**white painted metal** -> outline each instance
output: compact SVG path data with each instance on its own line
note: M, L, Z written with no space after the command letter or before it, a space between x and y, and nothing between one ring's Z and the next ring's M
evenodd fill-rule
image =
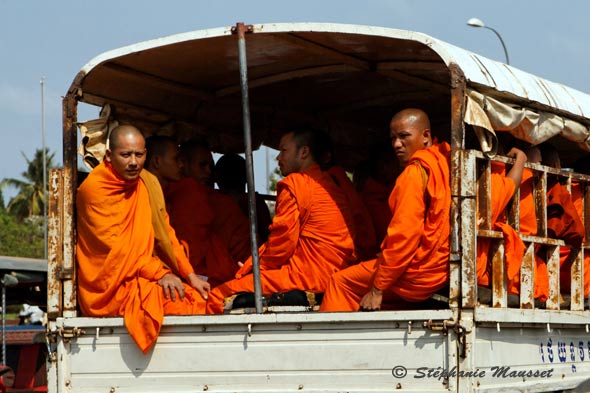
M199 316L191 317L166 317L163 328L154 349L144 356L126 332L121 318L94 319L90 318L58 319L58 328L73 325L84 328L85 334L58 348L57 356L62 367L62 391L85 392L107 391L150 392L237 391L243 392L264 391L330 391L369 392L394 390L398 384L401 388L429 392L448 392L442 380L431 378L412 378L419 367L437 368L443 365L448 369L449 348L454 349L455 343L441 332L434 333L422 326L422 321L407 317L428 318L432 316L451 317L449 310L438 312L383 313L364 314L333 314L253 315L216 317ZM408 374L405 378L394 378L391 371L396 367L406 367Z

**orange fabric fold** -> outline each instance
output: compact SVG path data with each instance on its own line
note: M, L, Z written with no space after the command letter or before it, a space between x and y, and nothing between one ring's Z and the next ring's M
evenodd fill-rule
M266 294L297 289L318 292L324 292L331 274L355 261L354 244L346 222L350 220L350 213L345 196L327 173L322 172L318 166L314 165L303 172L291 174L277 184L277 198L276 213L270 228L269 240L259 248L262 291ZM227 296L240 292L253 292L252 261L250 257L238 272L236 278L217 287L211 291L207 305L208 313L223 313L223 301Z
M508 293L518 294L520 286L520 268L524 254L525 247L517 232L510 226L506 224L505 209L514 194L516 190L516 185L513 180L505 176L505 164L497 162L491 162L491 223L493 229L502 231L504 239L504 243L506 272L508 280ZM492 274L492 262L490 252L491 243L490 239L483 238L478 240L476 265L478 285L487 286L491 286Z
M361 198L366 206L371 218L374 227L376 239L378 243L382 242L386 235L388 226L391 220L392 216L388 201L392 190L392 188L378 182L372 178L368 178L364 183L360 192Z
M583 211L583 200L580 185L576 182L572 183L571 194L564 185L557 182L550 186L547 195L547 222L548 236L564 240L568 246L560 247L560 286L562 294L571 292L571 283L572 247L577 251L581 246L585 239L585 230L581 218ZM584 293L587 297L590 287L590 256L584 255Z
M392 217L387 230L387 234L381 245L381 253L376 260L365 261L333 275L321 306L321 311L353 311L358 310L360 300L372 286L383 291L385 298L415 302L424 300L447 284L449 269L449 239L450 227L449 216L451 196L450 189L450 146L445 142L416 152L397 180L389 200Z
M216 232L216 210L214 210L211 195L213 190L191 178L185 178L178 182L170 183L166 190L166 199L170 215L171 224L176 230L178 238L186 242L189 248L189 260L197 274L208 277L208 281L213 287L233 278L237 270L237 266L225 242Z
M356 252L358 260L365 260L373 258L378 250L378 246L374 228L371 217L367 209L351 181L342 167L338 166L333 166L326 171L331 175L335 182L343 192L346 197L347 201L352 213L352 225L351 232L355 245Z
M183 314L202 313L204 302L195 290L185 284L185 300L173 302L164 298L163 291L157 281L171 271L154 255L154 233L148 192L143 181L126 182L118 177L108 163L103 162L93 170L77 192L77 232L78 293L80 308L85 315L99 317L123 315L129 333L144 353L152 347L159 333L164 314ZM177 259L181 261L182 255L176 255Z

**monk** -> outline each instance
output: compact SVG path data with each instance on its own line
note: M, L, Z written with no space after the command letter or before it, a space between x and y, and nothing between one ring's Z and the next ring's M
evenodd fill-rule
M507 174L505 164L495 161L491 161L491 224L491 228L502 231L504 239L504 247L506 266L506 272L508 284L508 292L517 295L520 291L520 268L524 254L525 248L524 244L514 229L506 223L505 209L512 198L516 189L522 182L524 165L527 161L527 155L521 150L514 147L505 155L516 160ZM491 240L486 238L478 238L476 266L478 285L490 287L492 278L492 256L490 252Z
M390 145L385 146L379 145L372 149L370 153L370 158L355 168L353 179L353 183L358 191L361 198L368 211L372 221L377 242L380 245L386 234L388 226L391 220L392 216L388 201L396 179L400 172L399 164L393 153Z
M343 167L336 165L333 160L333 146L331 138L325 133L321 133L318 153L321 157L320 167L329 174L345 195L352 214L352 225L351 232L355 245L355 250L358 260L365 260L374 257L378 249L377 241L371 216L368 210Z
M145 168L157 178L163 190L166 190L170 182L176 182L181 180L182 176L182 165L179 152L178 144L171 137L165 136L152 136L146 139L146 157Z
M77 200L77 233L78 293L80 308L85 315L94 317L123 316L128 331L143 353L147 353L156 341L165 314L176 315L203 313L209 285L197 277L165 216L161 225L154 227L153 214L159 214L163 208L152 210L152 194L163 193L156 178L143 169L146 152L144 138L138 129L128 124L115 128L111 133L105 160L94 169L78 189ZM154 247L156 235L172 251L172 255L160 257Z
M225 154L219 158L214 168L215 180L219 188L220 192L231 197L240 208L245 217L249 217L249 206L248 195L245 191L247 181L245 159L237 154ZM269 209L263 197L256 192L255 195L257 219L257 232L260 240L263 244L267 240L269 232L268 228L272 221Z
M389 198L392 218L387 230L387 234L381 246L381 252L376 259L362 262L333 275L321 305L320 311L333 311L380 310L384 300L394 306L409 302L423 301L447 284L449 269L449 237L450 229L449 214L451 198L449 169L450 161L450 146L446 143L432 144L429 116L421 109L409 108L395 114L390 123L390 136L395 153L403 169Z
M189 141L181 145L181 160L183 164L184 177L181 181L170 183L166 190L166 197L169 207L172 225L176 228L179 238L188 243L191 263L198 275L205 276L213 287L233 278L238 269L238 262L246 260L250 254L249 229L248 221L232 198L213 190L213 160L209 148L200 141Z
M316 293L324 292L330 276L355 260L353 241L349 231L350 213L345 196L329 175L322 171L317 163L318 158L315 154L315 135L312 131L304 129L286 133L281 139L277 158L282 175L286 177L277 184L277 195L276 214L270 227L269 239L259 248L262 291L265 295L283 291L298 290L312 291ZM207 305L207 313L219 314L224 311L224 299L228 296L241 292L254 292L251 257L245 262L236 275L237 278L217 287L211 292Z
M572 257L575 256L572 250L576 253L580 248L585 236L584 226L580 217L581 211L579 212L574 203L572 194L568 191L566 186L560 182L558 178L554 177L549 179L547 186L547 233L548 237L565 240L566 246L560 247L560 284L561 292L569 292L571 287L571 271ZM548 143L543 143L541 147L542 164L548 166L561 170L561 161L556 149ZM578 190L574 183L572 186L572 191L577 193Z
M572 193L572 199L578 215L581 219L590 215L590 211L584 211L583 189L584 184L578 181L573 181L571 187ZM590 291L590 253L586 248L584 251L584 296L588 298ZM578 160L574 165L574 172L585 174L590 174L590 157L586 156ZM588 239L586 235L587 231L585 230L583 242L586 243ZM563 277L564 272L562 272L560 277ZM567 281L566 277L563 278Z

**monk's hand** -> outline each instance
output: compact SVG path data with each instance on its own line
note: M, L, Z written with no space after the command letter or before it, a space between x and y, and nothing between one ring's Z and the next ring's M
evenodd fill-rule
M373 286L371 289L361 300L359 309L362 311L371 311L380 310L382 302L383 296L383 292Z
M158 284L162 287L164 291L164 295L166 299L171 298L172 302L176 300L176 291L180 300L184 300L184 290L182 282L179 277L171 273L168 273L159 280L158 279Z
M203 299L207 300L210 289L210 283L198 277L195 273L190 273L188 277L189 284L199 292Z

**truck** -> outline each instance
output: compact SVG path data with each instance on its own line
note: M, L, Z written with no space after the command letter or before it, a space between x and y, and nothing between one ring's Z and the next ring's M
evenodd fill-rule
M584 259L590 251L590 176L567 169L575 160L590 159L590 95L489 59L421 33L381 27L320 23L237 24L233 26L188 32L134 44L98 55L79 70L63 99L63 168L50 172L48 281L47 374L48 392L259 392L263 391L356 392L412 391L429 392L517 392L590 391L590 313L584 291ZM420 107L430 115L433 133L451 145L451 185L449 286L429 301L406 310L369 312L323 313L310 308L261 306L259 292L253 309L221 315L166 316L155 347L144 356L127 333L122 317L96 318L84 316L78 308L76 290L76 189L79 163L101 154L100 140L116 122L133 123L148 135L161 133L182 139L205 137L215 152L243 152L247 159L248 189L254 190L252 151L262 146L277 148L280 129L306 123L327 131L335 141L335 161L349 171L370 155L370 146L389 143L387 126L393 113L407 107ZM526 247L520 270L520 295L508 295L503 234L491 225L490 169L493 162L513 163L509 158L496 154L498 133L507 133L532 146L548 140L561 154L563 170L534 163L525 164L532 172L538 230L535 236L519 234ZM585 242L577 249L547 232L547 184L553 179L582 190ZM477 286L476 267L478 240L486 238L493 245L493 281L490 288ZM550 284L548 300L542 303L534 300L535 253L545 249ZM570 291L560 289L559 251L566 247L573 253ZM519 232L519 191L505 210L510 225ZM98 119L79 121L79 106L102 109Z

